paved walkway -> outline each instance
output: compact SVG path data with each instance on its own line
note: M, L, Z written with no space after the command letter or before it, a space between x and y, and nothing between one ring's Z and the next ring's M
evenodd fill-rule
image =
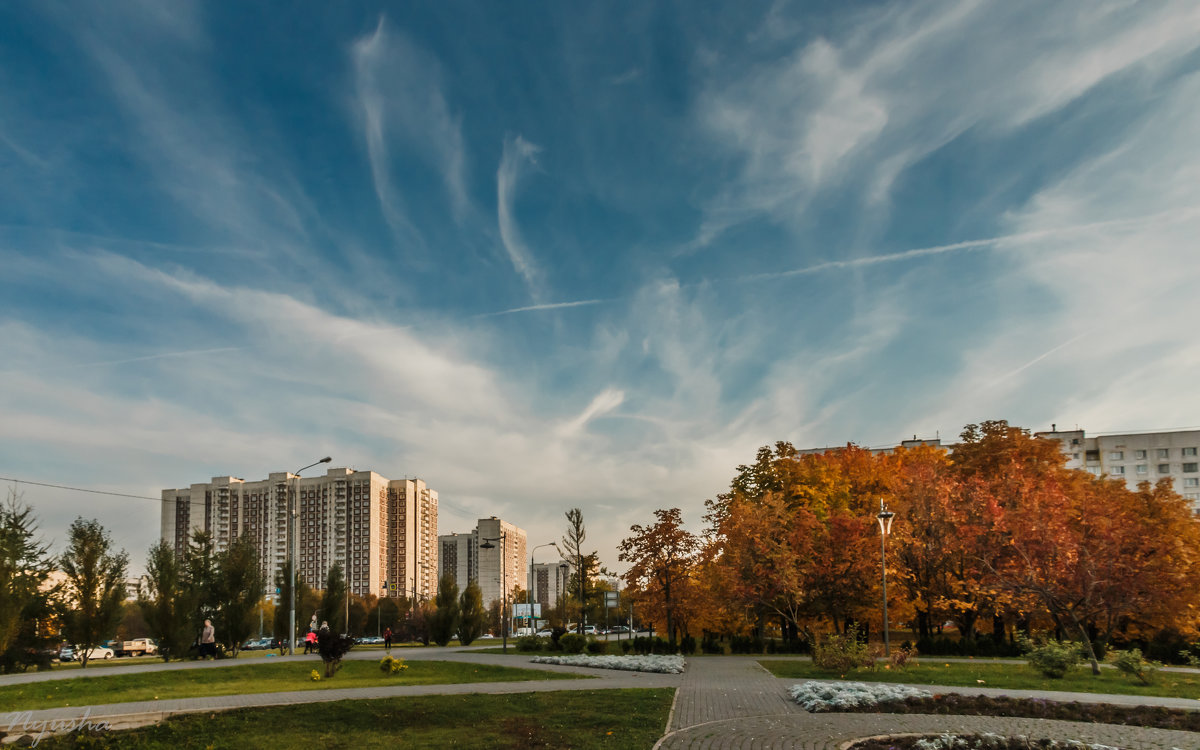
M757 658L749 657L693 658L676 697L667 733L656 745L654 750L760 750L764 748L803 748L811 750L834 750L850 740L889 734L992 733L1055 739L1074 739L1132 750L1200 750L1200 733L1099 724L1006 717L969 717L918 715L835 713L810 714L789 699L788 687L804 680L776 678L757 664ZM1195 700L1011 690L918 686L938 692L1021 695L1057 700L1149 704L1197 708L1200 702Z
M413 695L492 694L625 688L677 688L665 736L655 746L655 750L799 748L834 750L850 740L887 734L908 733L928 734L989 732L1044 738L1081 740L1133 750L1200 750L1200 733L1021 718L870 714L808 714L790 699L787 688L801 680L776 678L757 663L760 657L711 657L690 659L685 675L663 675L533 664L527 655L486 654L458 649L393 650L408 661L439 660L511 666L586 675L594 679L385 687L284 692L60 708L0 715L0 732L9 732L12 722L33 726L42 721L77 721L86 710L90 722L107 721L114 730L154 724L173 714L354 699L394 698ZM212 669L286 661L319 663L317 657L296 657L173 664L149 663L128 666L0 677L0 685L86 676L95 677L176 669ZM1130 703L1197 708L1200 700L932 686L921 686L933 691L1036 697L1087 702ZM376 660L384 655L380 650L351 652L348 658ZM12 742L20 735L9 734L3 741Z

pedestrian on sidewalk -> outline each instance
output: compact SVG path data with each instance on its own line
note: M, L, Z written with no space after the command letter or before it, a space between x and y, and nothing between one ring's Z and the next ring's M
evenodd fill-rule
M390 627L386 628L383 634L384 639L385 651L390 651L392 645L392 641L393 633Z
M212 656L214 660L216 659L215 636L215 629L210 619L205 619L200 638L200 657L203 659L208 656Z

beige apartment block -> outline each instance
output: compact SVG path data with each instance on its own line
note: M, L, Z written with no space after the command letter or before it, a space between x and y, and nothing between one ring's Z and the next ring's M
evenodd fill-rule
M450 573L462 591L470 579L478 582L485 607L507 595L511 598L514 589L525 586L528 578L526 531L494 516L486 519L479 519L476 528L470 532L439 536L440 556L439 575ZM493 540L491 549L482 547L486 540Z
M340 468L328 470L324 476L298 478L289 472L271 473L266 480L248 481L230 476L213 477L211 482L162 491L161 538L181 554L195 530L211 532L217 549L223 551L236 536L249 535L259 554L263 575L269 583L268 592L274 592L273 580L287 562L287 511L289 495L296 499L297 569L305 584L323 589L327 572L335 563L342 565L351 593L383 595L385 580L394 595L432 597L436 584L433 577L437 568L437 493L419 479L390 480L374 472Z
M1113 434L1098 434L1089 438L1082 429L1059 431L1053 424L1051 431L1034 433L1041 437L1058 441L1067 460L1067 467L1087 471L1095 475L1124 480L1128 488L1134 489L1143 481L1154 483L1162 479L1170 480L1175 491L1190 501L1200 511L1200 430L1166 431L1153 431Z

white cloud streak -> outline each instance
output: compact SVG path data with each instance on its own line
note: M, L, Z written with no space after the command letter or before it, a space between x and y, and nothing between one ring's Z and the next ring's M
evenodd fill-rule
M539 147L518 136L505 138L500 164L497 171L497 219L502 243L514 268L523 279L534 301L539 304L544 295L542 273L535 261L532 253L523 239L514 214L515 195L518 184L528 165L535 165Z

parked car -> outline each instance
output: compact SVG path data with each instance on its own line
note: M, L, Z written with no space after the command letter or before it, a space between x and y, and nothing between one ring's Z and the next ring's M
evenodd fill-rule
M241 647L242 650L264 650L274 648L275 642L273 638L265 637L247 640Z
M544 628L538 631L537 631L536 635L540 637L551 637L553 634L553 628Z
M108 660L115 657L115 652L112 648L105 646L95 646L87 652L87 659L90 661L100 659Z
M609 634L626 634L630 632L630 629L626 626L620 625L611 627L608 631Z
M583 628L583 634L586 635L597 636L603 634L601 630L597 626L593 625L585 625Z
M59 649L58 656L59 660L63 662L75 660L75 651L72 645L64 645Z
M357 644L368 645L380 645L384 643L384 638L380 636L365 636L357 639Z

